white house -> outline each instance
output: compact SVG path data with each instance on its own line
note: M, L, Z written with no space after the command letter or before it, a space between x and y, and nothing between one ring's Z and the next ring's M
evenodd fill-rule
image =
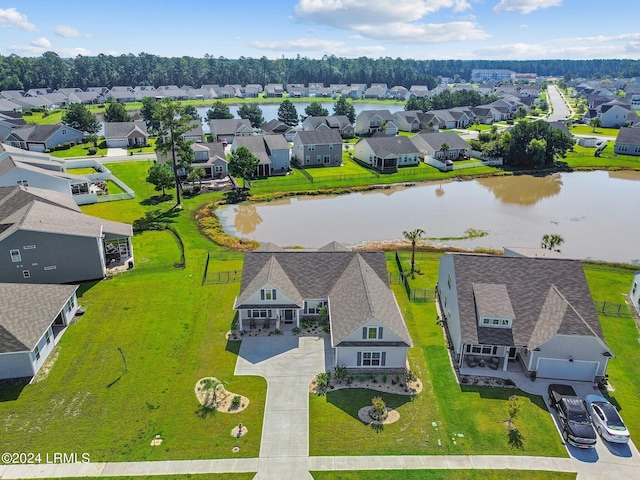
M268 246L245 254L240 292L234 303L234 309L238 311L239 329L248 331L253 328L286 330L300 327L303 319L318 319L321 309L326 306L331 335L331 345L335 350L335 366L342 365L352 369L395 370L405 369L407 362L407 349L413 345L395 298L389 287L385 256L383 252L354 252L334 242L315 251L303 250L284 250L278 247Z
M463 254L447 254L440 258L437 289L439 304L443 319L446 323L454 361L461 369L489 364L506 371L512 365L530 376L563 380L594 381L605 376L608 362L613 355L606 343L580 261L571 259Z
M417 147L408 137L400 136L377 135L367 138L361 138L354 146L354 150L353 154L355 159L379 171L395 171L398 167L409 166L417 166L420 162L420 153Z
M74 285L26 284L0 283L0 345L0 379L31 377L35 376L43 365L73 318L78 308L76 293L78 286Z
M640 271L636 271L634 275L634 280L633 278L632 284L629 295L629 297L634 307L640 316Z

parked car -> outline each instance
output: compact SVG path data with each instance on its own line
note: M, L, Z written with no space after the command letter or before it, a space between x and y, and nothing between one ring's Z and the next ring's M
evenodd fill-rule
M548 388L549 402L552 407L556 409L560 424L564 441L575 447L582 448L594 448L597 440L596 433L591 423L590 417L585 406L583 401L578 397L574 389L570 385L554 384L550 384Z
M601 395L591 394L586 397L585 401L588 410L591 416L592 422L598 434L604 439L610 442L617 443L628 443L630 437L629 432L615 407L603 397Z

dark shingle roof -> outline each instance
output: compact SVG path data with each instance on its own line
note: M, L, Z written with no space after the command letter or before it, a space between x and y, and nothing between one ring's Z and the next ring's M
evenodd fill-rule
M73 285L12 284L0 283L0 353L20 352L33 350L46 331L78 287Z
M621 127L617 136L615 143L628 144L640 144L640 127Z
M32 201L36 200L53 205L60 206L80 213L80 209L75 202L72 197L54 191L31 187L16 186L0 187L0 219L1 219L28 204Z
M132 122L105 122L104 126L105 138L113 138L128 137L134 130L138 130L146 136L148 133L146 123L143 121L136 121Z
M569 259L552 259L474 255L470 254L453 254L462 338L463 343L474 344L521 345L533 348L557 334L596 336L605 341L580 261ZM477 300L473 289L479 284L504 285L514 314L512 329L484 327L478 327L476 314Z
M300 131L296 132L296 137L303 145L317 145L342 143L342 139L339 132L335 129L318 129L320 130Z
M419 153L418 149L415 144L411 141L409 137L401 136L396 136L382 135L380 136L373 136L369 138L364 138L359 141L368 143L374 153L381 158L387 157L389 155L400 155L415 154Z

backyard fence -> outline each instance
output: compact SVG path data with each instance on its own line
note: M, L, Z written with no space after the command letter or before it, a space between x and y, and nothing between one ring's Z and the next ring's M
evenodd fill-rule
M219 262L233 262L242 261L244 254L241 252L223 252L215 251L213 252L207 252L201 285L210 284L223 284L241 281L242 271L237 269L232 269L221 271L210 271L210 265L217 263L218 268L220 267Z
M610 317L631 318L632 315L627 305L603 301L594 301L594 305L598 314Z
M424 289L415 289L410 286L408 276L405 272L398 252L395 252L395 258L400 274L399 283L403 284L409 300L414 303L431 302L435 301L435 291Z
M203 284L223 284L237 282L241 280L242 275L242 271L238 270L230 270L232 271L213 272L209 272L203 280Z

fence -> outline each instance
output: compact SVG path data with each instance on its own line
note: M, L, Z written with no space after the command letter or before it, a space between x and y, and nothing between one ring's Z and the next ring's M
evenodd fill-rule
M594 305L598 314L610 317L631 318L632 314L629 309L627 305L603 301L594 301Z
M398 252L395 252L396 263L400 272L400 277L398 282L403 284L409 300L415 303L426 302L430 302L435 301L435 291L423 289L415 289L410 286L408 279L408 275L404 271Z
M223 284L227 283L238 282L241 280L242 274L241 270L230 270L210 272L209 269L210 262L239 261L243 260L244 256L243 252L225 252L215 251L213 252L207 252L201 285L210 284Z
M212 272L208 273L203 280L203 284L222 284L238 282L242 279L242 270L232 270L232 271Z

